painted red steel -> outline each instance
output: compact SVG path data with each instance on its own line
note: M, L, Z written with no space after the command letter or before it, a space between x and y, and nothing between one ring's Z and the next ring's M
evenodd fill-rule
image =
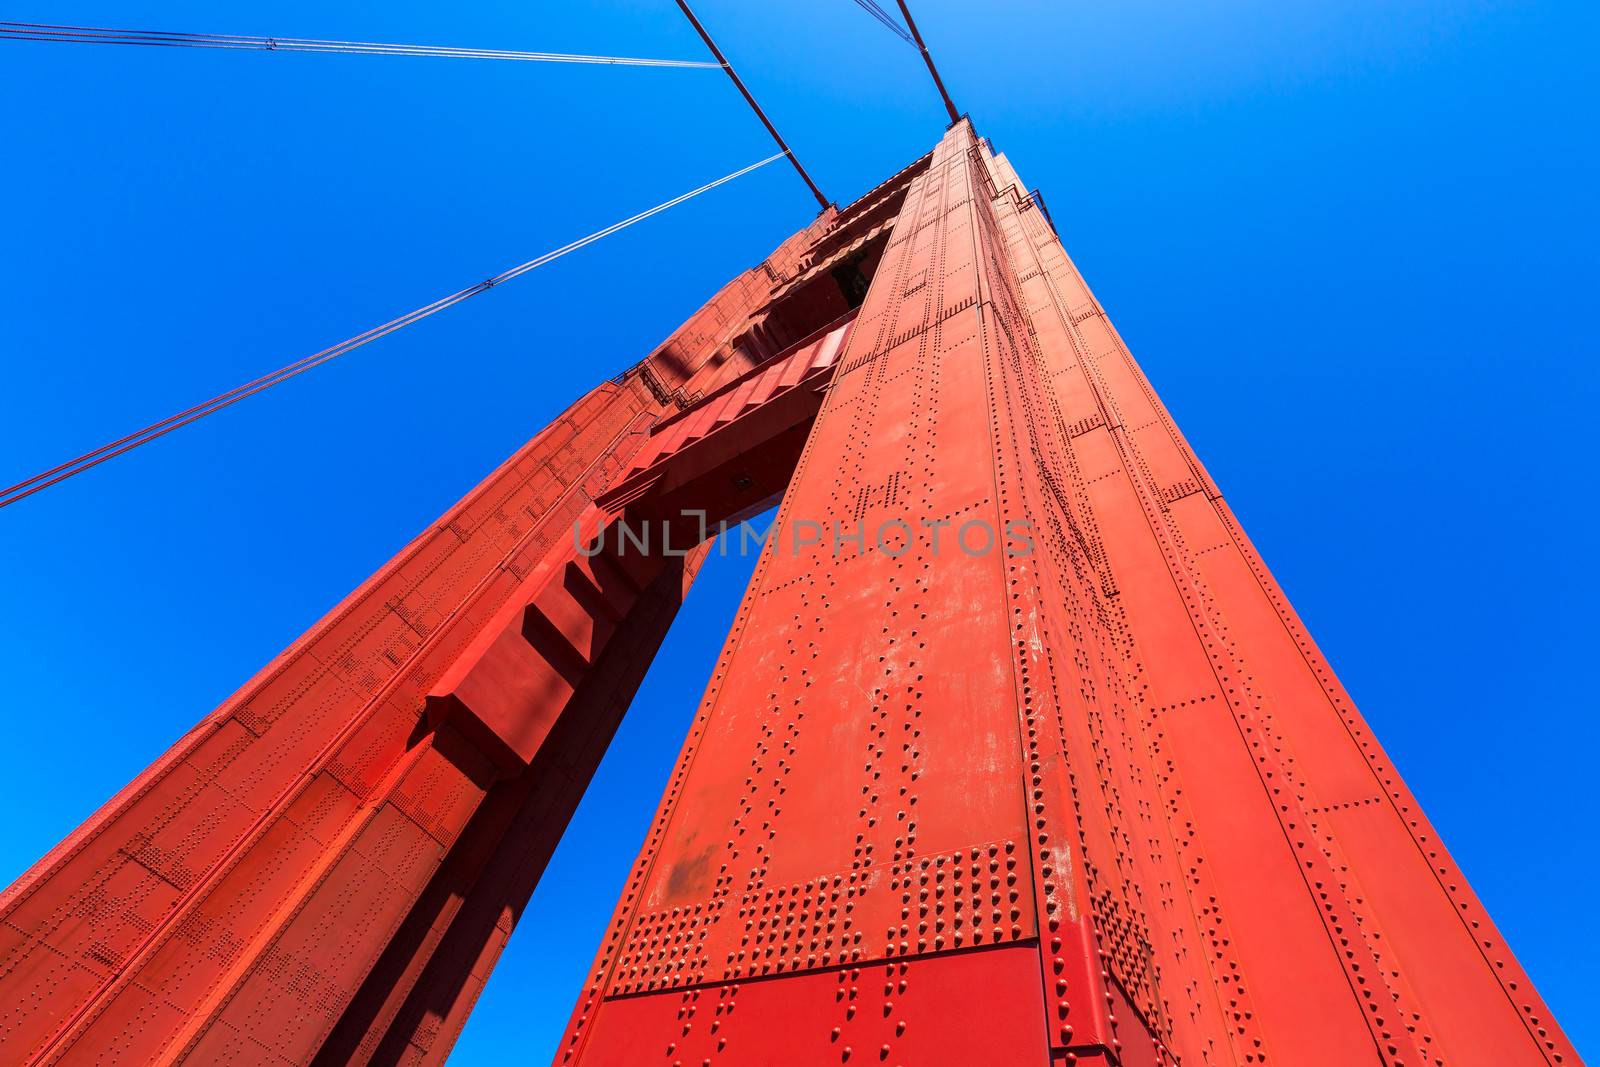
M929 155L844 210L832 209L726 287L641 365L581 399L0 897L0 1062L440 1063L447 1054L708 547L701 529L782 501L777 521L561 1046L558 1065L1035 1064L1575 1064L1579 1061L1008 163L960 120ZM648 551L627 549L627 528L667 528Z

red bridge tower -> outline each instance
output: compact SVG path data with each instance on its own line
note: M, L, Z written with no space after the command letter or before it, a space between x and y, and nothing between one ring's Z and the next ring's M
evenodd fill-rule
M826 212L722 291L647 360L584 396L0 897L0 1061L7 1063L438 1063L445 1058L708 547L700 528L783 504L556 1060L581 1067L894 1065L1577 1064L1561 1032L1070 261L1039 201L963 119L930 154L847 208ZM648 553L624 535L654 529Z

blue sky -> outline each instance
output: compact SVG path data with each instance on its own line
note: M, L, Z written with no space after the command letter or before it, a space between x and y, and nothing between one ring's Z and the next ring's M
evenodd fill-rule
M1600 1048L1600 1012L1592 1005L1595 749L1593 505L1597 152L1593 5L1474 2L975 4L919 0L915 9L957 102L1046 196L1065 242L1580 1050ZM0 44L0 341L6 417L0 424L0 485L769 154L765 134L716 71L636 70L443 60ZM778 164L0 513L0 664L10 710L0 790L0 882L16 875L586 387L636 361L718 287L812 217L816 207L795 175ZM730 620L749 565L714 559L673 633L456 1051L456 1063L548 1060ZM845 203L931 147L945 118L915 54L846 0L762 4L701 0L697 8L829 196ZM166 29L702 58L672 3L232 5L36 0L8 6L7 18Z

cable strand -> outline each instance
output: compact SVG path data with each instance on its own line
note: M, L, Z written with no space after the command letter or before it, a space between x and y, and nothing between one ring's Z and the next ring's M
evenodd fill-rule
M421 56L578 64L672 68L715 69L720 64L690 60L605 56L499 49L238 35L151 30L132 30L0 21L0 40L27 40L62 43L99 44L317 53Z
M0 491L0 507L5 507L227 407L505 282L513 279L771 163L786 155L782 151L492 276L255 379L39 473Z

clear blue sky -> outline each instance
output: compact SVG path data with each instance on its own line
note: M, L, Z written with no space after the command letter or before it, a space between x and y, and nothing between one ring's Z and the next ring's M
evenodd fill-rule
M1579 1048L1600 1049L1592 970L1596 950L1594 603L1597 169L1594 4L1166 2L985 4L916 0L921 22L959 104L1046 196L1066 243ZM0 42L0 338L0 485L770 153L764 134L718 72L107 48ZM11 879L586 387L641 357L714 290L815 214L803 185L776 165L0 514L7 734L0 779L0 880ZM747 567L715 563L693 596L455 1054L465 1065L548 1060L727 626ZM761 4L700 0L700 11L829 195L845 203L932 146L945 119L915 55L847 0ZM5 17L121 26L701 58L700 46L670 2L218 4L22 0Z

